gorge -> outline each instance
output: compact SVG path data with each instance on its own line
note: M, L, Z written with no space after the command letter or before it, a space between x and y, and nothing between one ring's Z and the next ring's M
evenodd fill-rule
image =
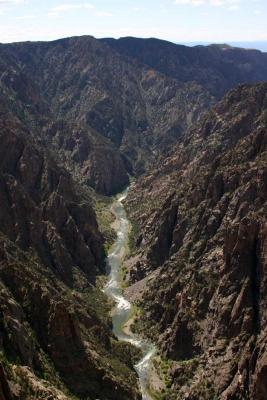
M267 53L217 45L188 47L156 39L95 39L89 35L52 41L0 44L0 365L0 400L97 400L177 400L267 400L267 317L266 312L267 220ZM154 370L162 384L152 393L148 381L149 370Z
M107 260L107 266L109 271L109 280L104 289L104 292L114 300L116 305L112 312L113 332L119 340L130 343L139 349L143 357L136 363L135 368L139 377L139 382L143 400L150 400L153 398L149 395L148 378L151 361L156 352L156 349L154 345L143 338L138 337L129 330L126 333L125 324L132 318L133 312L133 305L122 295L122 266L126 253L128 245L129 222L122 204L122 201L126 199L128 190L127 190L113 203L112 210L116 218L115 223L117 226L117 239L110 250Z

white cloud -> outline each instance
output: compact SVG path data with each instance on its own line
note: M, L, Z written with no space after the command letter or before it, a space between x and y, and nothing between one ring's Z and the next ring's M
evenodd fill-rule
M80 4L62 4L58 6L51 8L50 12L52 13L65 12L73 10L86 9L93 9L95 8L92 4L88 3L82 3Z
M140 12L144 13L147 12L147 8L146 7L142 5L143 6L136 6L132 7L132 11L136 13L142 13ZM162 5L161 5L160 9L161 11L166 10L166 7Z
M27 0L0 0L0 15L4 15L7 12L11 10L13 10L13 8L19 5L26 4L27 4Z
M0 0L0 7L14 6L15 5L24 4L27 2L24 0Z
M203 5L218 6L229 6L229 9L235 9L232 7L237 7L237 3L238 4L243 0L174 0L174 4L179 5L184 5L199 6Z
M71 4L62 4L52 8L49 10L48 15L50 17L58 17L60 13L61 14L66 12L78 10L88 10L92 11L95 16L100 17L112 17L113 15L111 12L99 10L93 5L90 3L85 2L87 3Z
M11 18L14 20L29 20L34 19L37 17L34 15L24 15L15 17Z
M205 0L175 0L174 3L174 4L181 5L190 5L197 6L201 5L205 3Z
M25 0L0 0L0 15L2 15L6 12L11 10L12 8L13 7L21 4L25 4L28 2Z
M103 11L96 11L95 14L96 16L103 17L112 17L113 15L112 13Z
M229 7L228 10L231 11L235 11L239 10L239 6L237 5L233 5Z

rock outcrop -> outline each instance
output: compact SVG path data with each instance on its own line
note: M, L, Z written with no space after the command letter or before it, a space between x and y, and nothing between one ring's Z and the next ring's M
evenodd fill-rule
M102 39L102 41L123 55L135 59L144 64L180 82L190 82L193 80L203 87L210 93L218 99L227 91L231 88L241 83L254 82L258 82L266 80L266 54L257 50L253 50L217 45L188 47L183 45L179 45L166 41L153 38L147 39L142 39L131 37L125 37L117 40L111 39Z
M129 272L131 281L137 281L157 268L156 278L151 280L142 302L144 313L141 319L145 332L158 337L158 342L164 354L173 361L169 370L171 382L171 391L168 398L195 399L251 399L263 400L267 396L266 373L266 274L267 250L266 246L267 184L267 84L251 86L241 86L229 92L200 122L183 136L172 154L139 180L130 192L127 202L128 211L134 223L135 241L135 255Z
M230 88L239 83L267 80L266 54L242 49L211 47L188 48L161 41L126 38L122 40L97 40L92 37L77 37L51 42L0 44L0 369L0 396L5 400L85 398L107 400L140 400L137 378L128 357L124 357L113 336L107 301L98 286L98 276L104 272L104 241L96 220L92 199L93 193L112 195L129 184L129 174L139 177L152 167L152 172L139 179L127 202L133 222L136 251L129 274L132 281L142 279L150 285L145 297L144 325L149 333L158 332L161 350L174 361L169 372L174 397L199 398L203 390L207 399L216 393L223 399L251 397L264 398L266 373L265 285L266 229L264 224L266 191L266 85L251 87L242 86L228 94L223 101L199 122L204 113ZM156 270L157 279L146 279L150 272ZM179 362L190 359L186 365Z
M48 43L21 43L0 45L1 66L0 101L3 112L9 112L29 129L30 134L40 139L43 145L52 147L62 163L82 181L101 193L108 195L113 194L128 184L128 173L138 176L146 171L151 162L160 154L165 154L176 142L186 129L196 122L207 109L230 88L242 82L253 82L267 79L267 55L258 51L230 48L226 50L216 47L201 47L190 48L154 39L146 40L127 38L116 41L107 39L98 41L91 36L58 40Z
M58 166L52 156L42 150L31 138L21 125L10 120L0 121L0 180L1 184L0 201L0 340L1 361L0 372L0 394L4 400L27 399L66 399L75 394L78 398L121 399L140 399L136 375L132 370L120 361L119 354L113 351L111 325L107 300L96 284L97 275L104 272L104 256L103 239L98 229L95 214L86 191L72 180L71 176L63 168Z

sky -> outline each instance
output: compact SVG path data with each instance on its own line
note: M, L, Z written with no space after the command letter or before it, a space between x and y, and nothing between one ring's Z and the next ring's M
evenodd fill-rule
M267 0L92 0L88 1L78 0L0 0L0 43L31 40L51 40L64 37L82 35L91 35L97 37L120 37L125 36L148 37L155 37L179 43L188 42L201 42L262 41L267 40Z

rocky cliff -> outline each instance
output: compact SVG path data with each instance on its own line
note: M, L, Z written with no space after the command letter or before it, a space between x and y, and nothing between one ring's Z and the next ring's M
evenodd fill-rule
M79 398L120 399L139 399L137 380L134 372L121 361L116 342L112 337L107 300L95 283L97 275L104 272L104 261L103 238L99 232L95 216L87 192L76 184L65 170L57 165L52 156L45 152L32 140L22 126L13 121L4 120L0 126L0 179L1 185L0 200L1 204L0 217L0 346L1 355L0 364L0 397L5 400L26 399L68 399L75 395Z
M150 173L139 179L129 194L127 207L133 222L135 238L135 256L129 262L129 280L134 282L152 274L141 304L144 309L139 325L154 338L158 335L158 343L164 354L171 360L168 371L170 392L166 398L197 399L253 399L262 400L267 397L267 369L266 282L267 250L266 246L267 176L267 84L251 86L241 86L231 91L194 127L184 135L171 155L153 167Z
M97 283L104 270L104 240L98 226L92 200L93 191L107 195L114 194L129 183L128 173L140 178L152 166L152 171L139 179L129 198L128 207L133 223L136 252L129 271L129 280L136 281L156 270L159 279L152 281L144 302L147 332L160 334L159 343L164 354L173 361L169 371L173 396L198 398L202 390L208 399L214 392L226 399L265 395L264 261L265 254L264 205L266 194L265 148L266 144L266 85L239 88L227 95L223 101L199 122L204 113L230 88L239 83L267 80L266 53L214 47L191 49L156 40L125 39L117 41L80 37L45 43L0 44L0 228L0 396L5 400L85 398L107 400L140 399L138 385L131 361L122 354L126 351L112 336L109 306Z
M257 50L250 50L228 46L214 45L189 47L153 38L149 39L140 39L132 37L127 37L116 40L112 39L101 39L121 54L130 58L133 58L146 65L180 82L190 82L195 81L218 99L228 90L240 83L257 82L266 80L266 63L267 55Z
M60 40L48 43L23 43L0 45L1 64L0 97L5 112L10 112L24 124L34 136L42 139L44 145L51 145L66 167L84 182L103 194L112 194L128 184L127 172L139 176L158 155L167 152L176 142L178 137L202 115L225 91L239 83L267 80L267 55L262 52L231 48L226 50L216 47L203 47L189 48L154 39L150 40L127 38L116 41L107 39L98 41L92 37L87 36Z

